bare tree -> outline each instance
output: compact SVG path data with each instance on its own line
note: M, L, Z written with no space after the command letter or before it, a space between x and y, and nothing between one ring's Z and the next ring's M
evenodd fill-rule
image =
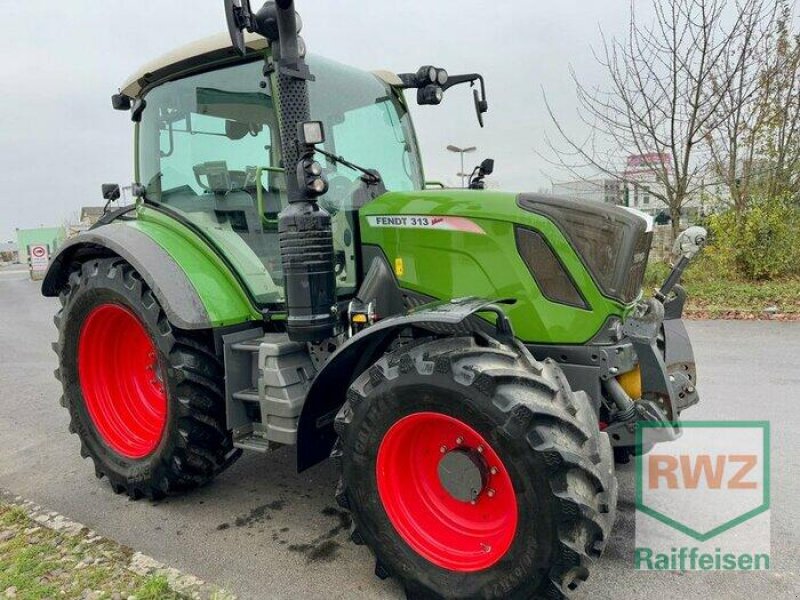
M782 2L772 2L763 9L764 16L756 25L757 29L750 30L737 41L741 52L750 57L742 63L730 56L719 63L715 81L735 81L721 93L715 83L711 93L720 94L719 117L716 128L709 128L706 137L713 172L729 193L732 206L738 214L748 206L752 195L760 192L765 174L764 154L767 131L769 127L776 88L779 82L778 56L788 16L788 7Z
M752 58L752 38L757 35L767 0L740 0L734 3L723 0L652 0L653 17L646 22L638 16L632 1L627 37L621 39L602 36L602 50L594 56L610 82L604 87L588 87L571 71L577 93L579 118L589 132L583 140L569 133L545 97L548 112L559 134L558 143L547 140L557 159L553 163L581 177L590 169L635 186L641 183L642 174L655 183L649 192L667 206L672 221L673 235L678 235L682 209L689 198L700 191L709 166L710 157L704 139L708 131L714 131L727 116L723 100L738 83L742 71ZM620 169L629 155L653 156L658 158L639 164L635 175Z
M800 36L792 31L792 12L788 3L784 3L778 28L773 62L765 75L765 87L769 90L766 100L765 121L762 152L766 172L765 185L767 197L772 198L789 194L796 196L800 193Z

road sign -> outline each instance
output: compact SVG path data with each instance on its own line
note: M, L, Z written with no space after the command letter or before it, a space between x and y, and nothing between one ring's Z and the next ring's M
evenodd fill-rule
M47 269L49 261L49 249L47 245L41 244L35 244L30 246L29 247L29 253L31 269L32 272L42 272Z

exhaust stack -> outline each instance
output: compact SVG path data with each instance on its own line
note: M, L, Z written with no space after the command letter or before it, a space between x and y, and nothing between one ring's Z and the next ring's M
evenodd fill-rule
M286 174L289 205L279 214L279 238L284 277L285 298L288 313L287 328L290 339L300 342L315 342L334 336L338 322L333 241L330 215L318 205L317 198L327 191L327 182L314 159L314 145L325 140L320 123L310 123L308 84L313 78L304 59L303 45L298 35L298 20L293 0L279 0L268 2L254 16L250 10L249 0L225 0L229 26L234 46L243 50L244 44L240 38L243 28L261 34L271 42L272 62L265 70L274 68L277 85L277 101L283 161Z

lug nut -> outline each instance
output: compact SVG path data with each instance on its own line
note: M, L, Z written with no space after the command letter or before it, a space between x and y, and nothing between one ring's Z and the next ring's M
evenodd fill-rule
M463 444L464 440L462 436L461 438L460 435L456 440L456 444L460 445Z
M491 498L495 496L496 493L494 489L490 488L487 491L487 496Z
M443 455L444 454L447 452L447 446L443 445L440 447L440 451Z
M482 445L479 445L477 448L477 452L479 453L483 453L484 451L484 449Z
M490 472L492 475L496 475L498 472L498 471L497 467L491 467Z

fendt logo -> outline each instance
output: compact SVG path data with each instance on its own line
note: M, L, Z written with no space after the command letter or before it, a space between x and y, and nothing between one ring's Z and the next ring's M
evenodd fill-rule
M659 444L661 424L644 424L637 431L637 444L640 449L653 449L636 457L636 537L635 566L642 570L748 570L769 568L770 497L769 422L683 422L681 436L673 442Z

